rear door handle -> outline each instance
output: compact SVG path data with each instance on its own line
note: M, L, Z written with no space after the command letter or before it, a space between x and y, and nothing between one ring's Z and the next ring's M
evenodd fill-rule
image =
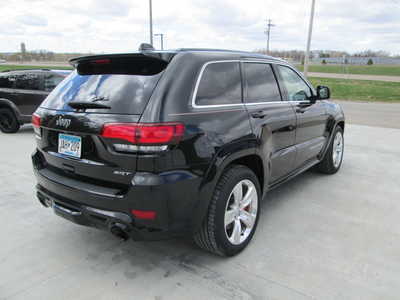
M254 118L263 118L268 115L262 111L258 111L258 112L251 113L251 117Z

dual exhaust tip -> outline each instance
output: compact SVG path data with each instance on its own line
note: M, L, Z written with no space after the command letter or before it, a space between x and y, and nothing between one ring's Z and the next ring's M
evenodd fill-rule
M129 236L127 232L126 231L126 225L125 225L118 223L113 223L110 228L110 232L115 236L125 241L129 239Z

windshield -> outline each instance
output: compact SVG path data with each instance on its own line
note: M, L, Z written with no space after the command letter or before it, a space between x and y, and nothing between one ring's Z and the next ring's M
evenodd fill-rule
M72 101L77 102L93 102L106 105L112 108L107 110L91 109L86 110L89 112L115 113L120 114L142 114L145 107L156 85L162 74L162 72L155 75L116 75L112 74L94 75L79 75L75 70L53 90L42 104L41 107L49 109L69 111L75 110L67 104Z

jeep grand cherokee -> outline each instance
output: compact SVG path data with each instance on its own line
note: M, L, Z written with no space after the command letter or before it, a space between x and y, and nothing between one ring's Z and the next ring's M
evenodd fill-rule
M171 51L156 51L149 49L133 53L80 57L70 61L76 70L50 94L32 117L38 146L32 157L37 181L37 196L42 204L53 209L56 214L76 223L109 230L119 237L140 240L155 240L186 235L193 236L196 243L204 249L221 255L233 256L246 247L254 234L260 214L260 202L267 192L312 167L328 174L335 174L341 166L344 146L344 115L339 105L329 101L329 88L320 86L315 89L299 72L285 61L254 53L204 49L183 49Z

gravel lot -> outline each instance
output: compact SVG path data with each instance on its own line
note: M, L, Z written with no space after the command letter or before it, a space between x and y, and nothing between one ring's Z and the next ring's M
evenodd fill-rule
M400 227L398 223L400 211L400 130L348 124L345 134L346 144L343 168L337 175L329 176L308 172L268 194L262 206L261 218L255 238L246 250L238 256L230 259L219 258L198 250L189 241L177 240L158 242L120 242L109 233L75 225L56 216L48 209L42 208L34 195L34 180L31 168L30 155L34 147L33 133L29 125L16 135L0 135L0 194L1 243L0 250L0 299L225 299L399 299L398 290L400 283Z

